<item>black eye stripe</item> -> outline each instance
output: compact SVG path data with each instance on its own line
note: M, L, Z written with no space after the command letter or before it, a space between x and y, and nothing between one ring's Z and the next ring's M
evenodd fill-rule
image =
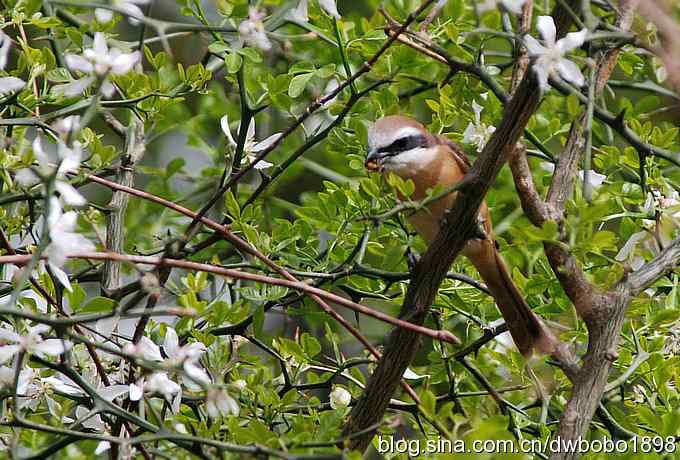
M385 147L378 149L378 152L386 154L384 156L396 155L397 154L417 147L421 147L427 145L427 138L423 135L414 135L410 136L402 137L396 140L391 144Z

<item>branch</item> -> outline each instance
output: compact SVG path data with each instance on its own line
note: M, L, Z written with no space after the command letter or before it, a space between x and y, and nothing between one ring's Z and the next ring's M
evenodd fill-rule
M141 159L145 152L144 125L133 113L130 123L126 131L126 152L122 155L118 175L118 182L124 186L132 186L134 182L134 167ZM124 221L130 195L121 190L115 190L109 204L109 211L106 215L107 232L106 237L107 251L120 253L124 251L125 230ZM108 260L104 265L102 275L102 291L107 294L120 287L120 264Z
M303 282L287 280L206 264L190 261L149 256L143 256L105 252L75 252L65 254L68 259L81 259L124 262L153 265L161 267L179 268L206 272L226 277L285 287L306 293L312 297L322 298L344 307L374 318L447 343L459 344L460 340L448 331L435 330L392 317L386 314L357 303L333 293L311 286ZM31 260L32 254L20 255L0 256L0 264L9 263L23 266Z
M676 268L680 262L680 238L676 238L675 240L652 260L644 265L639 269L633 272L621 281L631 296L635 296L653 284L659 279Z

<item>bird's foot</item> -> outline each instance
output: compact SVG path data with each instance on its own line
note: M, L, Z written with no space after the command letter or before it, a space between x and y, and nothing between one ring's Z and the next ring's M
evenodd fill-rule
M409 273L413 274L414 271L416 266L420 260L420 256L417 252L412 251L410 247L408 247L405 254L407 258L407 262Z

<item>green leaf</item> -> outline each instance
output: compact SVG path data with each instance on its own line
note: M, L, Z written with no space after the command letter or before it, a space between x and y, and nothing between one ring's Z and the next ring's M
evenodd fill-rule
M227 70L230 74L234 74L240 70L242 63L242 58L240 54L236 52L231 52L226 56L225 61L225 65Z
M304 91L307 85L311 79L314 75L313 73L308 73L295 76L290 82L288 90L288 95L292 98L296 98L301 95Z
M309 357L312 358L321 352L321 346L319 342L316 338L312 336L308 333L303 333L300 339L301 346Z
M246 47L238 50L237 52L245 57L245 58L254 63L258 63L262 62L262 57L260 53L256 50L252 48Z
M570 94L567 98L567 110L569 114L573 117L577 116L580 112L580 103L578 97L574 94Z
M165 172L166 178L170 178L184 167L185 163L184 158L179 157L172 160L166 167Z
M236 221L240 221L241 213L241 209L239 204L231 190L225 194L225 203L227 210L227 214L231 217Z
M434 394L429 390L425 390L420 396L421 402L421 406L424 413L431 416L436 414L436 398Z
M322 67L316 71L316 75L321 78L328 78L332 76L335 72L336 67L335 64L329 64Z
M92 299L79 310L79 313L97 313L110 312L116 307L117 303L115 300L109 298L103 297L95 297Z

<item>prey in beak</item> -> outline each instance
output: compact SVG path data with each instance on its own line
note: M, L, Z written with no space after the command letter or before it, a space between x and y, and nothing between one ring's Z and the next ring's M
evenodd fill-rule
M375 172L380 172L382 169L381 161L383 157L381 155L376 149L371 149L368 154L365 162L365 166L368 171Z

